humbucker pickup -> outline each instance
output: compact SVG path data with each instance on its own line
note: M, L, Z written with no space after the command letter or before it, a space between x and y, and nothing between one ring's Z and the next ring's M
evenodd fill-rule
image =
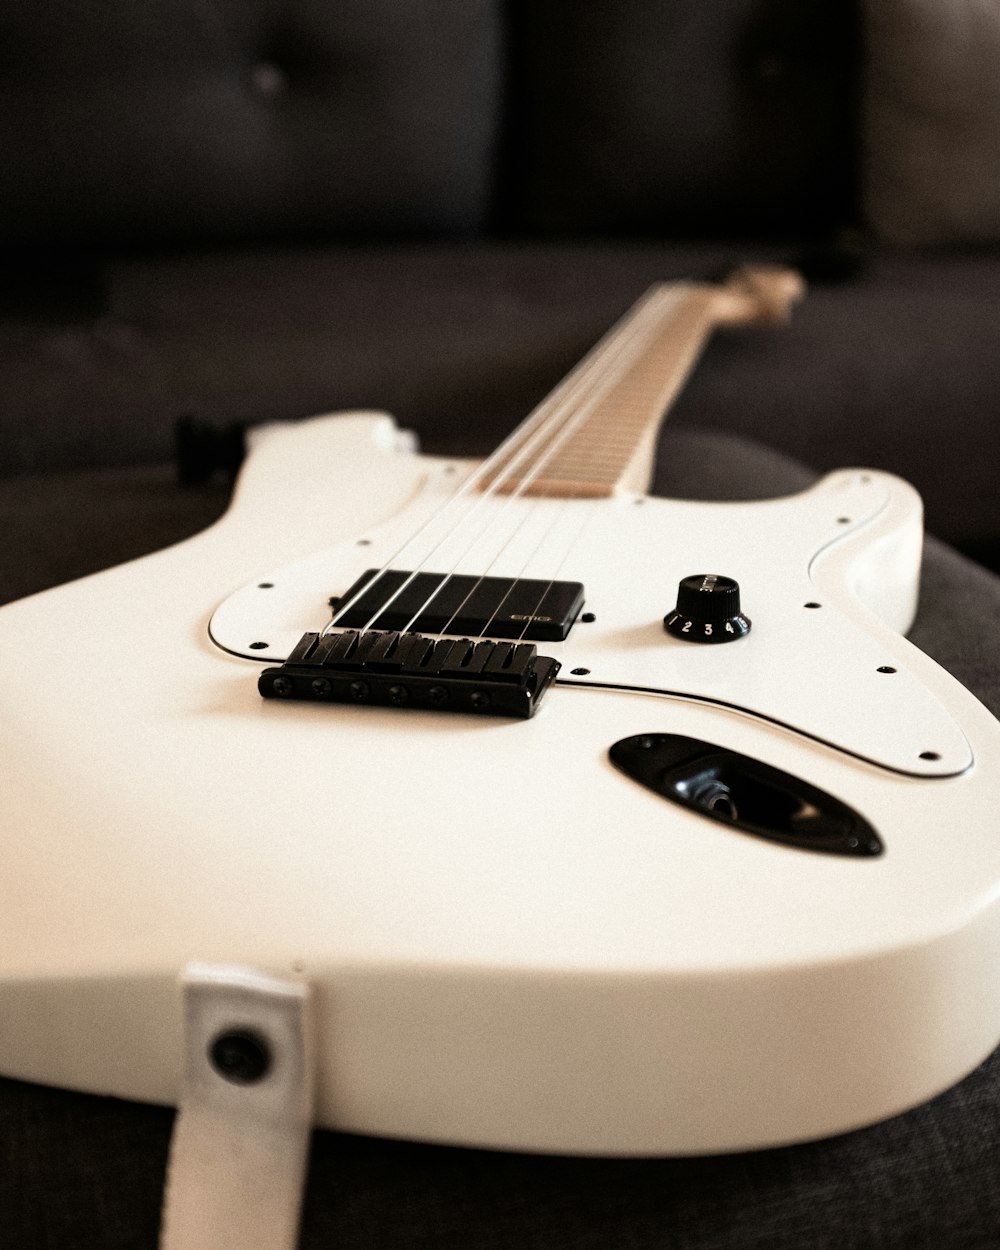
M412 631L461 637L472 636L517 640L560 641L566 638L584 603L584 588L581 583L538 579L368 569L341 597L331 601L336 625L345 629L387 631Z
M415 633L348 631L328 634L305 633L283 665L261 672L257 687L263 697L456 711L498 716L530 718L561 666L556 660L538 655L534 644L450 638L435 640Z

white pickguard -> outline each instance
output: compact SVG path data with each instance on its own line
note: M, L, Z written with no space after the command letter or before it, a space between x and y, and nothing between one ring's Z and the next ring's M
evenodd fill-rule
M321 630L330 618L327 600L345 591L366 567L425 567L429 569L549 579L556 575L583 582L593 623L579 624L564 643L545 643L539 649L562 662L561 681L684 696L725 705L766 718L892 769L927 776L959 774L973 762L968 742L946 708L909 664L895 663L892 675L878 672L889 662L885 630L874 629L866 598L900 630L909 626L915 604L921 533L919 501L910 487L885 473L850 471L831 474L805 495L789 500L737 505L684 503L631 495L596 501L480 497L475 494L448 509L458 472L468 475L470 466L431 462L414 479L416 495L392 520L293 564L263 573L223 602L210 621L211 636L222 649L262 662L283 661L306 629ZM661 624L681 576L699 572L721 572L739 579L753 627L748 638L727 646L697 646L667 636ZM823 570L852 539L864 552L851 583L841 585Z
M320 1123L353 1131L518 1148L615 1154L726 1151L835 1133L896 1113L946 1088L982 1060L1000 1037L1000 826L995 803L1000 727L974 698L897 634L913 613L920 513L911 490L883 474L838 473L801 497L750 506L608 500L560 575L583 580L596 622L577 625L557 651L565 673L529 722L260 700L255 676L296 634L324 623L324 599L382 560L397 531L463 470L409 452L386 416L324 418L258 435L228 515L207 533L169 550L0 610L0 729L5 770L0 885L0 1071L10 1076L154 1101L175 1100L181 1057L179 971L190 961L245 964L312 981L317 991ZM802 852L741 834L671 805L616 772L606 754L619 737L662 732L704 737L805 779L856 806L884 837L885 855L864 860ZM744 642L703 649L670 641L659 626L681 574L712 570L740 577L753 630ZM273 645L240 658L250 640Z

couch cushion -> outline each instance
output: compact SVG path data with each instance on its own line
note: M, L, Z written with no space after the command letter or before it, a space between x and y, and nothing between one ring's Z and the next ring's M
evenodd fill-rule
M856 33L854 7L839 0L685 0L626 0L581 5L571 0L536 0L513 7L508 212L518 226L579 232L642 231L653 234L818 235L854 217L855 208Z
M902 245L1000 242L1000 5L978 0L866 0L867 32L864 199L869 223L888 241Z
M17 304L0 321L0 474L142 463L170 458L173 422L182 412L219 423L295 418L347 407L389 409L429 447L485 452L497 443L655 280L717 274L736 260L787 258L792 252L725 244L480 244L236 250L126 260L61 276L66 287L42 309ZM788 325L718 334L681 395L669 423L718 427L766 441L820 470L861 463L900 472L926 499L929 528L951 542L993 544L1000 540L1000 501L995 486L998 440L995 405L1000 386L999 258L986 255L940 259L876 256L855 282L811 290Z
M201 4L194 0L110 0L98 5L40 0L36 5L5 5L0 13L0 245L153 242L329 233L363 235L467 231L479 228L487 208L498 105L501 37L495 0L337 0L262 0Z

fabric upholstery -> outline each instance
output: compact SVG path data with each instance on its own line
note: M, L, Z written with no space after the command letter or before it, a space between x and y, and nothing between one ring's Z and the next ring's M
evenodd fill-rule
M608 1250L775 1250L776 1246L824 1250L995 1250L1000 1223L1000 1057L996 1053L954 1089L892 1121L826 1141L748 1154L689 1159L598 1160L510 1154L387 1141L321 1131L314 1135L301 1241L304 1250ZM8 1250L153 1250L173 1113L165 1109L0 1080L0 1247ZM0 574L0 601L128 557L198 530L226 505L223 482L188 492L172 487L167 469L125 469L0 483L0 520L6 539ZM1000 617L1000 581L932 539L927 547L922 604L913 637L1000 712L1000 680L993 643L980 622ZM659 492L687 498L766 498L800 489L814 479L810 470L755 443L705 431L669 429L662 440L656 481Z
M1000 1065L996 1054L962 1083L926 1106L881 1125L823 1142L753 1154L672 1160L589 1160L472 1151L322 1133L314 1134L300 1245L303 1250L624 1250L995 1250L1000 1222L1000 1195L994 1162L1000 1129ZM15 1250L154 1250L160 1195L173 1117L172 1111L0 1080L0 1245Z
M678 0L600 0L580 6L572 0L533 0L515 6L511 30L512 79L509 142L514 152L506 191L515 223L543 229L741 236L784 234L810 238L853 219L857 47L854 3L843 0Z
M268 0L143 0L69 5L47 2L3 7L0 18L0 246L127 245L337 232L342 235L468 232L480 228L487 215L498 108L501 35L494 0L420 0L402 5L389 0L296 0L289 4Z
M430 447L487 451L530 410L652 281L718 275L740 259L797 260L795 249L734 244L595 243L486 243L232 250L116 260L93 270L57 275L65 289L51 295L46 315L21 302L0 319L0 474L158 462L171 456L173 421L184 412L215 423L295 418L346 407L389 409ZM991 255L931 259L875 255L852 282L814 286L786 326L727 331L716 336L674 408L670 423L716 427L762 440L823 470L856 463L894 470L913 482L925 499L930 530L959 545L1000 542L1000 500L995 489L996 396L1000 391L999 259Z
M341 407L389 408L434 451L483 452L501 438L652 280L719 272L728 261L792 258L790 246L859 219L857 0L287 0L120 0L72 5L43 0L0 8L0 603L161 547L202 529L226 506L225 481L179 491L165 461L181 413L220 423L294 418ZM719 1158L619 1161L532 1157L316 1133L305 1204L302 1250L564 1250L994 1250L1000 1239L1000 1062L996 1053L950 1092L888 1123L821 1143ZM924 494L931 529L968 547L1000 543L994 410L1000 382L996 255L926 259L873 254L847 284L814 290L789 327L720 335L682 396L661 443L655 488L666 495L737 498L775 495L807 485L813 472L740 436L754 435L821 470L853 462L901 470ZM989 0L868 0L868 38L881 40L874 88L885 185L868 184L870 214L887 238L994 237L994 91L981 78L992 44ZM143 1250L154 1245L173 1111L0 1080L0 1250ZM1000 617L1000 580L930 539L914 639L1000 713L994 621Z
M868 222L885 240L902 246L1000 242L1000 7L987 0L867 0L867 65L865 93L865 158L864 197Z

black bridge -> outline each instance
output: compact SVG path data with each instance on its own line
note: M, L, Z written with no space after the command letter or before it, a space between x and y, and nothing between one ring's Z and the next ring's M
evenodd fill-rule
M262 697L458 711L497 716L530 717L561 666L556 660L538 655L536 646L529 643L445 638L436 641L414 633L351 631L340 633L306 633L282 666L263 670L257 685Z
M355 630L408 631L459 636L558 642L566 638L584 602L584 588L582 583L531 579L447 574L368 569L338 600L332 600L335 626Z

